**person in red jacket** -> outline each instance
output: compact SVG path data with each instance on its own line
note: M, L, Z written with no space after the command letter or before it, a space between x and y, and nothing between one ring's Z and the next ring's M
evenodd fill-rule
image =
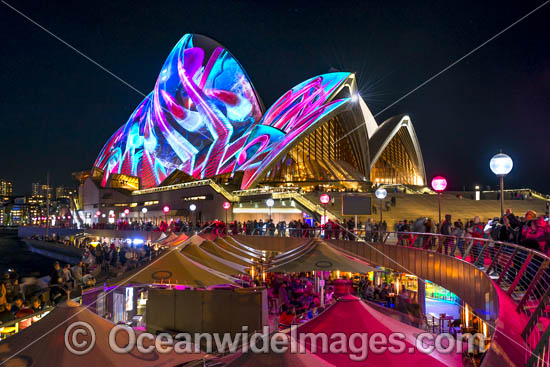
M16 313L15 318L18 319L31 315L35 312L34 311L30 306L28 302L24 302L22 308ZM24 329L29 326L30 326L32 322L32 318L30 317L25 320L20 322L19 325L19 329Z
M476 238L484 238L484 226L479 216L474 217L473 226L469 229L469 233L471 237ZM475 263L477 260L477 258L480 253L483 246L483 241L474 241L471 251L470 250L470 255L472 259L472 263ZM481 259L481 266L483 266L484 259Z

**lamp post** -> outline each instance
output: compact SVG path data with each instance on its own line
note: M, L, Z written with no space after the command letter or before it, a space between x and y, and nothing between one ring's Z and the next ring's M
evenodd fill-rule
M170 210L170 207L168 205L164 205L166 206L163 206L162 210L163 210L165 217L165 222L168 223L167 220L167 214Z
M146 214L148 210L146 207L143 207L141 211L142 211L143 215L143 221L145 224Z
M271 221L272 215L272 208L274 205L274 200L270 198L266 200L266 205L268 206L269 210L269 218Z
M439 220L438 224L440 227L441 223L441 196L442 192L446 189L447 185L447 180L443 177L441 176L437 176L432 179L431 184L432 188L438 195L438 206Z
M387 195L387 191L385 188L381 187L380 187L375 191L375 195L380 201L380 227L381 229L383 216L382 210L383 212L383 201L386 197Z
M223 203L223 208L225 211L225 220L226 228L228 225L228 210L230 209L231 205L230 203L226 201L226 202Z
M323 220L321 221L322 223L320 224L325 224L322 222L326 222L326 206L330 201L331 199L329 195L325 193L320 196L320 201L324 208Z
M493 173L500 179L500 204L501 218L504 213L504 204L503 200L504 194L504 177L509 173L510 173L513 167L513 162L510 156L505 154L501 152L492 157L490 161L490 168Z
M193 215L196 209L197 208L195 204L190 204L189 207L190 212L191 210L192 216L192 228L193 228L195 224L194 223L194 217Z

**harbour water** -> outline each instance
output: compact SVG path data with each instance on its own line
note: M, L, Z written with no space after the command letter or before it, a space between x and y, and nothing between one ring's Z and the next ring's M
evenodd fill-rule
M0 274L3 274L10 269L14 270L21 276L43 276L49 274L53 266L55 260L30 251L27 245L13 234L0 234Z

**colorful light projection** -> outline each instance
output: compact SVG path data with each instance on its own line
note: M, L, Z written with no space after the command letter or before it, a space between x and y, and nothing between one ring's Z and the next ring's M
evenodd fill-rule
M176 169L198 179L207 178L222 174L245 171L241 188L246 189L258 181L261 175L298 136L332 113L337 113L350 98L332 100L333 95L348 78L350 73L330 73L310 79L298 85L286 93L262 116L261 105L250 80L236 59L216 42L204 36L187 34L181 39L169 55L159 75L153 92L141 102L126 124L119 128L104 146L94 165L103 171L102 186L106 186L112 173L141 177L141 189L157 186Z
M174 48L164 64L152 93L142 101L126 123L107 142L94 165L104 171L102 186L106 185L110 174L115 173L141 177L141 188L153 187L161 183L169 174L178 169L198 179L231 172L235 162L234 157L246 139L243 135L248 127L260 120L262 111L254 89L244 70L232 55L214 41L203 36L187 34L183 37Z
M330 99L351 74L339 72L326 74L312 78L296 86L281 97L270 107L255 130L251 132L246 144L237 157L237 163L236 170L245 170L241 186L242 190L248 188L256 183L264 172L279 159L286 148L290 148L292 144L300 135L309 130L318 122L340 111L351 98Z

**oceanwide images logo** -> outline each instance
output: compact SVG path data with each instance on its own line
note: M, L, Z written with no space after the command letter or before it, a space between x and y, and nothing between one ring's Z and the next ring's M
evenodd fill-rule
M377 354L389 353L394 354L432 353L447 354L469 352L485 349L485 337L481 334L463 334L460 341L448 333L436 335L427 332L415 335L414 345L404 333L397 332L387 335L383 333L354 333L349 335L344 333L299 333L296 326L292 326L289 332L269 333L269 329L266 325L261 332L249 333L247 326L243 326L240 333L179 333L175 335L167 333L154 334L138 332L126 325L116 325L110 330L108 335L99 335L103 339L108 339L111 350L119 354L138 352L144 354L157 353L162 354L173 353L180 354L206 352L234 353L238 352L249 353L316 353L347 354L352 361L365 361L370 353ZM96 335L92 326L85 322L76 322L69 325L65 332L65 346L74 355L84 355L93 350L96 342Z

